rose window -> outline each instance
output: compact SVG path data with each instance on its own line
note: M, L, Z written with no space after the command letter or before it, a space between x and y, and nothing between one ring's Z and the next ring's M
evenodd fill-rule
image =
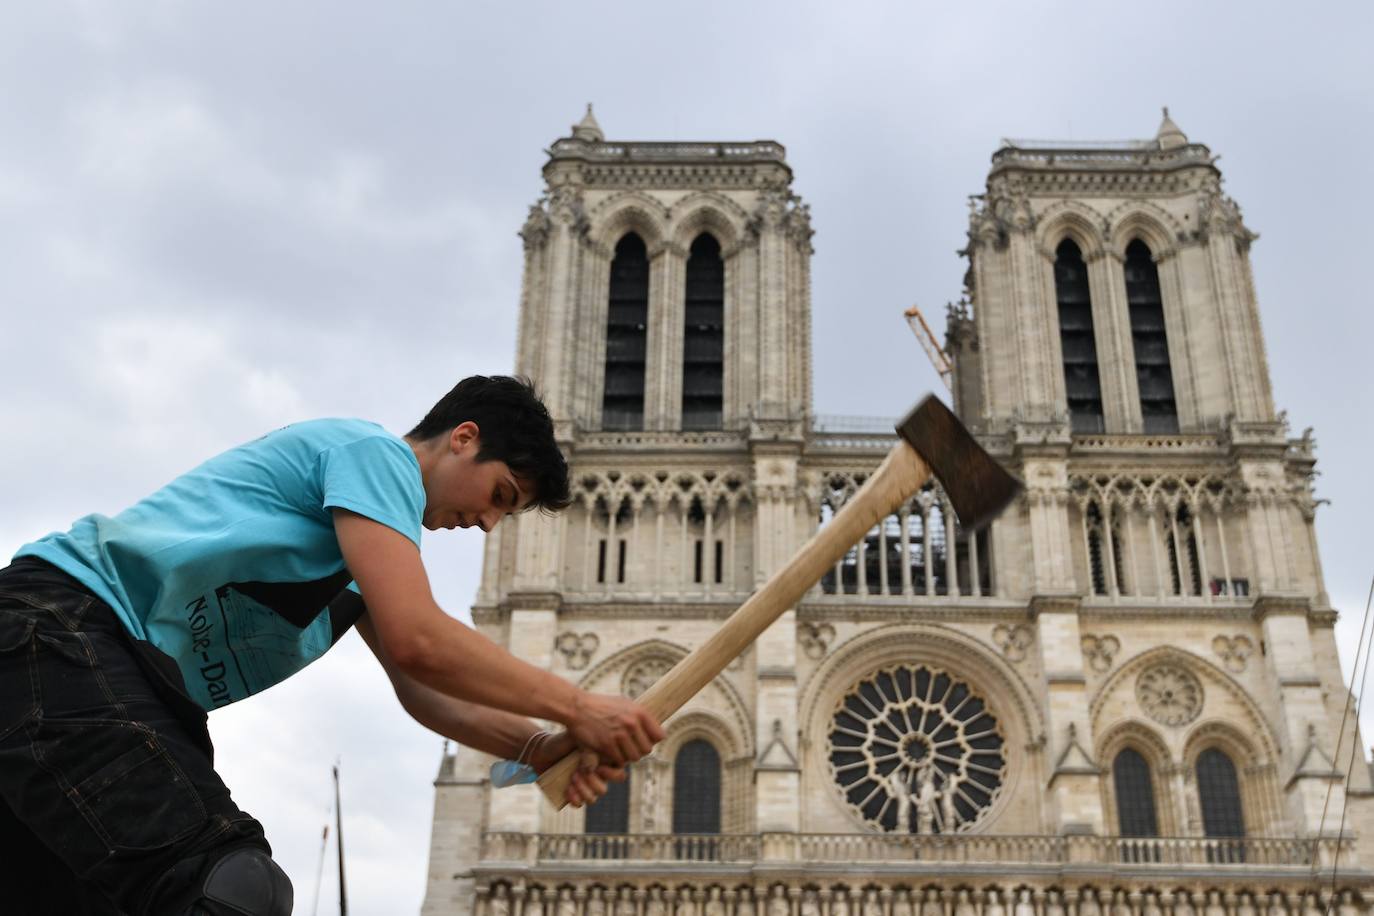
M834 778L851 808L868 823L884 831L906 833L948 833L968 829L989 810L1003 782L1006 765L1002 728L985 701L969 685L947 673L921 665L899 665L881 670L858 683L839 703L829 727L829 757Z
M1173 726L1183 725L1195 719L1201 711L1203 703L1203 688L1197 678L1185 668L1170 664L1159 664L1148 669L1139 676L1136 686L1137 699L1143 709L1153 718L1162 724Z

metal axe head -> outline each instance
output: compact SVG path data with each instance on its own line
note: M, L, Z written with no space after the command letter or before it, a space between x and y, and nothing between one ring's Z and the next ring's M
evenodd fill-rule
M963 528L974 531L994 519L1017 494L1022 485L995 461L978 443L951 411L935 395L927 395L896 427L897 434L913 447L940 482Z

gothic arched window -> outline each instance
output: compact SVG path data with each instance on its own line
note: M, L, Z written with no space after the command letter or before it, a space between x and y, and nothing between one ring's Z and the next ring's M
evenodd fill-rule
M1090 503L1087 508L1087 536L1088 562L1093 594L1104 595L1108 594L1103 538L1103 522L1101 512L1096 503Z
M639 429L643 428L649 275L649 264L645 244L637 234L631 232L622 237L616 247L610 270L602 423L604 429Z
M1210 747L1199 755L1196 766L1197 784L1205 834L1210 837L1239 837L1244 835L1244 829L1238 778L1234 763L1224 752Z
M1082 433L1102 432L1104 428L1101 388L1095 342L1087 269L1079 248L1071 239L1066 239L1057 247L1054 271L1067 399L1072 431Z
M627 772L627 779L622 782L609 782L606 794L587 808L584 831L590 835L607 834L615 836L584 841L585 858L625 858L627 851L627 841L617 836L629 833L629 808L631 773Z
M674 834L719 834L721 830L721 766L719 754L707 740L696 739L685 743L677 753L674 770L672 829ZM674 842L676 857L680 859L714 859L716 855L715 840L684 837Z
M1126 289L1144 433L1170 433L1178 431L1178 422L1158 272L1150 248L1137 238L1127 246L1124 268Z
M1234 763L1225 753L1210 747L1199 755L1196 765L1196 779L1205 836L1219 839L1207 849L1209 861L1229 863L1244 862L1246 854L1243 840L1226 838L1242 838L1245 833L1238 778Z
M724 344L724 267L719 244L712 235L703 232L692 244L686 265L682 405L682 429L718 429L722 423Z
M1118 753L1113 763L1113 777L1117 808L1119 832L1122 837L1157 837L1158 833L1154 792L1149 764L1139 752L1127 747Z

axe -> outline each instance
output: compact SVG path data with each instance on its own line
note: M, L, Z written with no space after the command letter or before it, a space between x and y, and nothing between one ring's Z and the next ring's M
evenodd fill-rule
M988 454L941 401L929 394L896 427L899 440L872 475L831 520L707 639L644 692L639 701L663 723L717 676L787 609L793 606L844 554L881 520L915 494L933 474L940 481L964 529L973 531L995 518L1017 493L1021 485ZM549 801L561 810L568 783L579 762L580 752L573 752L545 771L536 781Z

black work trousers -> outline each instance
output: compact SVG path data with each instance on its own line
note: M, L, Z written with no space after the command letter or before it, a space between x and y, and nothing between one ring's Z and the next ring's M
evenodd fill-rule
M0 910L7 914L86 914L142 916L180 911L203 871L232 849L252 844L270 852L259 823L236 807L215 771L204 711L189 698L174 662L148 644L134 640L107 604L59 569L38 559L21 558L0 572Z

